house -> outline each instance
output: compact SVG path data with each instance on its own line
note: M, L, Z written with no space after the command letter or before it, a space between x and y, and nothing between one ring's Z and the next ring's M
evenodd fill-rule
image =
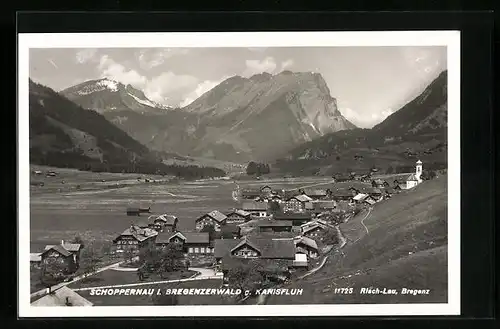
M241 193L241 197L244 199L248 199L253 200L257 198L260 198L262 193L261 192L260 190L250 189L243 189Z
M287 199L283 207L283 211L286 212L300 212L304 210L305 210L305 203L313 201L314 200L310 197L304 194L300 194Z
M40 268L40 267L42 263L41 253L30 253L30 266L34 268Z
M198 254L213 254L213 249L211 246L208 232L163 232L158 235L155 243L158 248L163 248L172 243L180 245L184 253L189 255Z
M141 212L142 213L140 209L137 207L130 207L128 208L127 208L126 212L128 216L140 216Z
M353 193L349 190L344 188L340 188L332 190L331 195L332 199L336 201L348 201L353 197Z
M260 192L265 195L271 194L273 191L271 187L267 185L264 186L260 188Z
M214 255L217 263L219 263L225 258L254 259L261 259L288 260L293 261L295 258L295 245L293 239L273 239L253 237L245 237L236 240L228 239L221 240L223 239L216 240L214 245L215 249Z
M386 198L390 198L392 195L396 193L395 189L390 187L384 190L385 196Z
M247 222L251 220L251 213L244 210L238 209L236 209L231 212L226 214L226 224L239 224Z
M333 200L321 200L319 201L313 203L314 210L313 208L313 213L317 213L316 214L320 212L330 211L336 208L337 206L337 202Z
M363 203L368 205L370 206L374 205L377 201L377 200L370 196L366 197L363 201Z
M251 214L251 216L260 217L264 217L268 216L268 203L260 202L244 202L242 205L242 210Z
M227 217L227 216L217 210L214 210L210 212L205 214L200 217L195 221L197 230L200 231L207 225L213 225L215 229L215 231L220 231L221 227L221 226L225 225Z
M299 236L298 238L294 239L294 241L296 249L296 253L301 253L306 255L311 258L317 258L319 255L319 250L316 241L312 239L305 236Z
M159 232L149 228L141 228L135 225L132 225L112 241L115 247L115 251L118 253L129 251L134 253L138 253L140 249L145 248L149 248L154 245L154 241Z
M39 255L40 257L41 264L47 264L55 261L64 267L65 271L71 273L77 270L79 266L80 257L80 253L83 246L82 244L70 243L66 243L63 239L60 244L56 245L46 245L44 251Z
M282 199L285 200L289 199L295 196L300 195L300 192L297 190L284 190L282 194Z
M148 207L142 206L138 208L141 213L149 213L151 212L150 207Z
M313 239L321 239L322 234L327 230L331 228L330 227L320 222L316 221L307 224L302 226L302 235Z
M159 216L158 216L154 219L153 223L155 224L155 228L160 228L160 231L173 232L175 232L177 227L178 219L177 217L173 215L164 214Z
M285 213L278 213L273 215L273 220L278 221L291 221L293 226L299 226L312 220L312 217L310 213L294 213L289 212Z
M368 194L360 193L358 194L357 195L353 197L353 201L356 203L361 203L368 197L370 196Z
M297 253L293 262L292 265L295 268L308 268L308 262L307 255L302 253Z
M406 189L410 189L414 187L422 182L421 176L422 172L422 163L419 159L416 163L415 173L413 173L409 175L403 180L398 180L398 184L399 183L396 187L396 189L401 190Z
M373 188L382 188L387 187L390 185L387 182L380 179L374 179L376 180L372 180L371 184Z
M231 224L229 224L224 226L223 226L221 230L221 239L237 239L241 238L241 229L239 226Z
M292 225L293 227L292 221L286 220L262 220L255 224L259 228L259 232L291 232L292 230Z
M40 298L31 303L31 306L40 306L44 307L55 306L93 306L93 303L81 296L71 289L66 286L62 286L52 291Z
M329 194L330 190L328 189L301 189L298 191L302 194L306 195L312 199L315 200L323 199L327 197Z
M140 222L136 222L134 225L142 229L148 228L152 228L154 227L149 227L151 226L149 225L154 226L154 223L149 223L145 221L138 221Z

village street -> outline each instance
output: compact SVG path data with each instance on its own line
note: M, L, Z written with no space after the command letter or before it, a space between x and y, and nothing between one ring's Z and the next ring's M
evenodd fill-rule
M175 283L182 282L203 280L216 279L221 279L221 276L216 275L215 271L213 269L201 268L190 268L188 270L198 272L190 278L171 280L165 280L146 282L140 282L127 284L100 286L72 289L75 291L84 291L96 289L103 289L120 288L141 286L150 285L170 283ZM116 270L115 268L111 270Z

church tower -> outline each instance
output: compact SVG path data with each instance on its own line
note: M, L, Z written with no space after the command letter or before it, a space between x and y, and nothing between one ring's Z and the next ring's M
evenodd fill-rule
M416 170L415 175L419 183L423 180L421 178L422 170L422 163L419 159L416 163Z

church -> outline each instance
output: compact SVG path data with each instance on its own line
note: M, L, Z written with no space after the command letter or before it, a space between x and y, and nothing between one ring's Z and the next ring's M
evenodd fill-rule
M421 183L422 181L421 177L422 173L422 163L419 159L416 163L416 168L415 173L410 174L406 179L406 184L404 188L406 189L410 189Z

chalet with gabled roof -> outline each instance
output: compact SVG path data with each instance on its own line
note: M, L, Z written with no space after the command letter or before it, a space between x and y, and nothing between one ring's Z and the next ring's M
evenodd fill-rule
M309 257L312 258L317 258L319 255L319 249L315 240L312 239L305 236L300 236L296 238L295 237L294 241L296 249L296 253L300 253L305 254Z
M292 221L286 220L262 220L258 222L257 221L256 225L259 229L259 232L291 232L293 226Z
M216 232L221 230L221 226L225 225L226 223L227 216L217 210L214 210L201 216L195 221L197 230L200 231L207 225L213 225Z
M226 224L241 224L247 222L251 220L251 213L247 211L240 209L236 209L226 214Z
M84 245L79 244L67 243L62 240L60 244L56 245L47 245L44 250L40 255L40 259L42 264L54 263L60 264L66 273L72 273L78 269L79 265L80 256L80 252Z
M322 235L325 231L334 228L324 222L318 221L312 221L314 222L307 223L303 225L302 226L302 235L309 238L313 239L317 239L321 240L322 239Z
M241 191L241 197L242 199L246 199L253 200L257 198L260 198L262 195L261 191L258 189L245 189Z
M348 189L344 188L339 188L335 189L332 189L331 194L331 198L336 201L348 201L353 197L353 193Z
M314 200L310 197L304 194L300 194L295 196L294 196L287 199L283 206L283 211L286 212L301 212L305 210L305 204Z
M166 214L161 214L163 215L156 216L153 221L154 225L154 228L159 232L164 232L162 231L169 232L175 232L177 228L178 220L177 216Z
M251 216L258 217L264 217L268 216L269 209L268 211L269 206L268 203L264 202L257 202L253 201L255 202L244 202L242 205L242 210L251 214Z
M118 236L113 241L114 246L117 253L121 253L126 251L130 251L134 253L138 253L140 249L144 248L148 248L154 245L155 239L159 232L149 228L141 228L135 225L131 225L131 226Z
M265 185L260 188L260 192L263 194L272 194L273 190L269 185Z
M234 240L227 239L223 240L215 240L215 252L214 254L217 261L221 261L224 257L237 258L241 258L245 259L249 258L270 259L281 259L294 260L295 256L295 245L293 239L273 239L253 237L243 237L242 239Z
M300 213L296 213L286 212L284 213L277 213L273 215L273 220L278 221L291 221L293 226L299 226L303 224L312 220L312 216L311 213L306 212Z
M329 195L330 191L329 189L301 189L298 191L302 194L306 195L311 198L311 199L316 200L324 199Z
M170 244L176 244L180 246L184 253L189 255L196 254L213 254L213 249L211 245L208 232L188 232L190 231L180 232L164 232L160 233L156 239L155 243L158 248L163 248Z
M73 290L65 286L61 286L40 298L32 302L30 306L39 307L48 307L55 306L59 307L70 306L93 306L93 303L78 294Z

